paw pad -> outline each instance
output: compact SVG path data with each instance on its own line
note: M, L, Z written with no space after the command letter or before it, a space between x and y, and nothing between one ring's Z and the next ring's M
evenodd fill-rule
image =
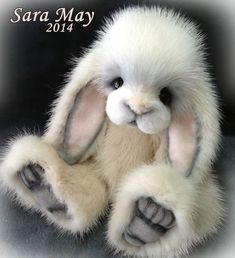
M29 165L24 167L20 173L19 174L22 180L22 181L27 188L33 191L41 186L42 180L42 175L44 172L43 168L40 166L36 164L31 164Z
M58 200L54 194L50 185L50 184L45 181L44 178L45 171L40 165L36 164L30 164L26 166L19 172L19 176L22 182L31 192L35 201L40 208L45 211L45 210L51 214L59 218L71 218L68 214L68 208L66 204Z
M130 244L135 246L139 246L157 241L163 235L171 228L175 225L175 217L173 212L163 207L157 203L150 197L146 198L143 197L138 200L136 204L136 208L133 215L133 218L128 226L126 230L123 234L124 239Z

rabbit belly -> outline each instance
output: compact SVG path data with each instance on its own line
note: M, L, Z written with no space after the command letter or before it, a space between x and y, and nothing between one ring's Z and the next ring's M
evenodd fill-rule
M99 153L98 159L100 163L102 168L101 172L109 187L110 192L111 196L115 191L116 186L122 177L132 170L152 161L154 157L154 153L158 145L159 137L154 137L150 135L145 134L141 132L136 128L128 126L119 126L115 125L110 122L104 142L102 147Z

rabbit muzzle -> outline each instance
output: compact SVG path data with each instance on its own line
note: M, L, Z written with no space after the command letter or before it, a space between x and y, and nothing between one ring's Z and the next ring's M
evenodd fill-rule
M143 95L140 99L139 94L128 94L129 91L123 88L114 91L109 94L107 99L106 108L106 112L110 120L114 123L118 125L125 124L132 126L137 126L143 133L150 134L156 134L169 127L171 116L170 109L162 103L158 97L151 98L151 99Z

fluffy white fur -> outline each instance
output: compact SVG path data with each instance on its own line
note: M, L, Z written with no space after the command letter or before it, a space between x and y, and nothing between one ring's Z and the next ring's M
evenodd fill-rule
M215 92L206 69L203 53L203 41L194 24L173 11L157 8L130 8L116 13L99 34L99 38L77 64L66 87L62 90L54 108L44 136L40 138L33 136L24 136L12 142L2 160L0 168L0 178L2 185L16 193L22 205L40 211L45 217L63 230L82 233L88 231L96 223L99 216L103 214L109 201L113 204L107 231L107 240L117 251L121 250L126 254L141 257L174 257L188 252L192 246L202 241L217 230L223 214L220 189L211 173L211 165L214 159L219 142L219 116ZM173 211L177 224L156 242L137 247L124 240L123 234L132 217L136 201L143 196L153 198L156 202ZM36 203L33 194L20 180L19 171L30 163L38 164L45 169L44 180L49 183L56 198L68 206L69 219L54 216ZM73 112L76 98L87 87L93 87L96 91L98 102L88 96L82 112ZM86 124L77 122L81 135L76 134L76 121L83 117L86 107L99 103L107 99L105 110L101 104L92 112L93 116ZM159 99L161 88L170 86L174 97L171 107L165 106ZM124 78L123 86L114 91L109 84L116 77ZM92 142L84 147L83 139L93 138ZM136 127L132 127L127 124L136 120ZM95 125L97 134L95 139L92 130ZM71 152L66 150L66 146L70 147L72 142ZM68 141L65 136L68 131Z

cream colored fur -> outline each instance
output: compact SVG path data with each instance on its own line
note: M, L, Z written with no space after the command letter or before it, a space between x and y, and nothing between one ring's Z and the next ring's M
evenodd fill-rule
M2 185L16 194L21 204L38 211L61 229L72 233L89 231L105 211L108 203L113 203L107 230L107 240L115 250L139 257L174 257L186 253L196 244L204 240L213 233L217 232L223 213L220 190L211 172L211 165L215 157L219 141L219 117L215 95L203 58L203 47L202 40L193 24L171 11L154 8L130 8L114 15L113 21L108 22L99 38L76 66L67 85L62 91L56 103L45 134L42 138L35 136L24 136L12 141L2 160L0 168L0 180ZM106 77L117 68L106 69L115 61L122 67L127 75L132 73L131 69L136 69L139 76L149 83L158 80L159 85L164 79L165 74L170 81L169 73L178 77L176 93L180 101L171 108L171 119L185 113L193 113L200 125L201 138L199 152L190 177L186 177L183 171L179 171L166 162L167 156L167 128L162 128L158 133L146 134L136 127L131 127L124 124L116 125L107 118L99 135L84 155L79 164L69 165L57 154L62 142L67 119L78 92L92 80L107 97L111 91L103 86ZM155 201L174 212L176 219L176 226L167 232L159 241L139 247L132 246L123 239L122 235L132 216L135 203L142 196L151 196ZM44 178L51 186L56 197L67 204L71 219L55 218L45 209L36 203L31 192L24 186L19 177L18 172L29 163L36 163L42 166L46 172ZM129 36L133 23L135 28ZM152 58L155 54L159 63ZM147 17L143 26L143 17ZM148 98L152 100L152 91ZM138 59L139 53L143 55ZM148 76L147 71L152 71Z

